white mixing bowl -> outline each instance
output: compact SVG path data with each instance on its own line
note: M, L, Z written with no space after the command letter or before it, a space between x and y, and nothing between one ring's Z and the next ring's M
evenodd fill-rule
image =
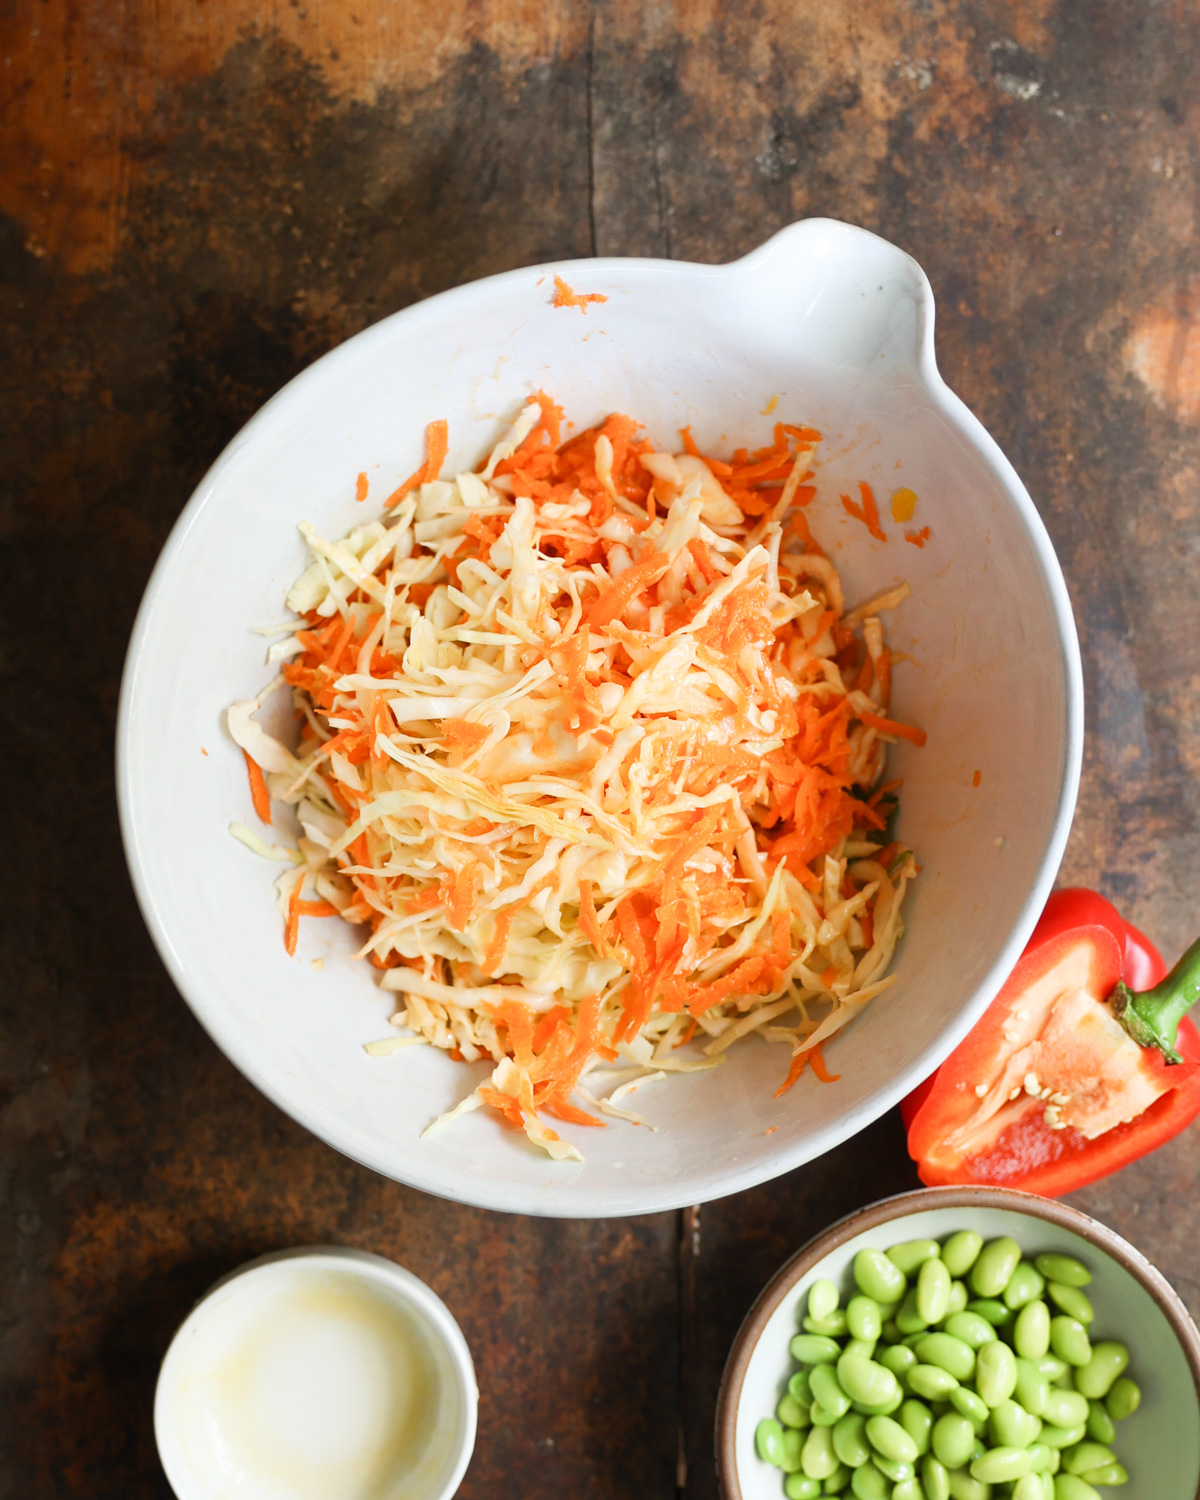
M117 781L126 851L145 918L172 977L207 1030L242 1071L281 1107L336 1148L394 1178L470 1204L545 1215L603 1216L654 1211L718 1197L766 1180L830 1149L880 1115L945 1057L993 997L1027 940L1060 862L1077 791L1083 723L1081 669L1069 601L1049 540L1025 489L991 437L941 381L934 362L932 290L914 260L869 232L824 219L793 224L743 260L724 266L613 259L528 268L465 286L405 310L350 340L293 381L247 425L206 476L180 518L152 577L134 631L122 687ZM788 1065L787 1049L750 1038L717 1070L642 1088L635 1105L657 1130L612 1121L604 1130L563 1127L586 1153L585 1164L555 1164L483 1110L420 1140L428 1121L468 1092L481 1073L422 1046L373 1060L362 1044L385 1035L392 1004L371 967L352 961L355 932L333 921L305 923L296 959L285 955L271 882L277 871L229 837L228 824L251 816L244 761L223 727L227 704L255 695L270 674L254 625L282 618L284 592L306 563L298 521L334 538L378 508L355 503L355 474L366 470L377 498L420 464L425 423L449 418L451 467L474 465L533 388L548 389L578 425L627 411L664 445L687 423L705 452L765 442L776 419L813 424L825 434L810 522L840 570L851 605L904 578L914 594L889 621L889 643L912 658L896 670L894 712L928 730L926 747L898 746L888 774L904 777L900 830L924 868L910 895L896 984L828 1048L834 1086L806 1077L780 1100L772 1096ZM880 544L838 502L862 479L875 486L890 539ZM886 497L903 485L921 497L911 528L931 527L925 547L908 546L886 512ZM578 292L604 294L585 309L553 306L555 273Z

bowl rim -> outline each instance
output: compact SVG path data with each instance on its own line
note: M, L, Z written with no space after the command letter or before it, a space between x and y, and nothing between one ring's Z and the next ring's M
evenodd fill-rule
M425 1281L392 1259L377 1253L338 1245L305 1245L272 1251L237 1266L209 1286L197 1299L174 1331L160 1364L153 1403L153 1422L157 1451L171 1488L181 1500L211 1500L212 1492L196 1486L191 1475L180 1470L180 1442L167 1405L186 1333L202 1321L215 1296L234 1282L264 1277L282 1263L293 1262L302 1267L352 1274L388 1287L404 1303L417 1310L450 1359L462 1403L461 1435L454 1463L440 1489L430 1492L427 1500L450 1500L461 1483L474 1452L478 1419L478 1388L472 1353L461 1328L443 1300Z
M947 385L937 366L934 345L935 300L928 278L916 260L896 245L859 226L816 216L794 221L733 262L716 265L633 256L550 261L467 282L386 316L332 349L289 381L237 433L203 476L172 528L146 586L129 641L121 683L116 732L116 783L119 823L134 893L157 952L176 989L207 1034L253 1085L297 1123L340 1152L389 1178L445 1198L492 1210L567 1218L617 1217L672 1210L700 1201L712 1201L773 1179L833 1149L877 1119L933 1071L968 1032L1006 980L1034 928L1065 852L1079 787L1083 757L1084 695L1081 655L1069 594L1051 539L1032 499L1009 459L979 419ZM774 255L808 255L825 237L842 236L847 249L882 245L908 263L918 305L911 364L923 398L991 470L1029 541L1056 626L1052 647L1060 657L1064 686L1061 705L1062 761L1042 853L1008 937L960 1012L911 1062L838 1127L821 1129L752 1163L712 1165L703 1183L598 1184L584 1196L558 1195L553 1177L530 1189L481 1177L452 1179L422 1164L418 1152L399 1160L366 1141L341 1118L298 1097L277 1075L268 1075L252 1048L220 1018L205 989L195 982L160 904L141 844L143 825L135 765L136 711L157 613L177 559L187 548L194 525L247 445L263 436L347 363L393 338L398 325L417 331L457 303L486 294L495 299L549 274L583 277L598 285L634 272L666 278L698 274L714 281L751 275Z
M802 1245L772 1276L749 1309L734 1340L722 1376L715 1417L715 1444L718 1481L723 1500L745 1500L737 1475L735 1441L738 1409L750 1361L768 1321L797 1282L825 1256L863 1232L931 1208L980 1207L1007 1209L1069 1229L1114 1260L1144 1287L1163 1313L1180 1344L1190 1369L1196 1398L1200 1404L1200 1332L1178 1293L1148 1258L1113 1229L1073 1206L1014 1189L982 1185L928 1187L881 1199L849 1213Z

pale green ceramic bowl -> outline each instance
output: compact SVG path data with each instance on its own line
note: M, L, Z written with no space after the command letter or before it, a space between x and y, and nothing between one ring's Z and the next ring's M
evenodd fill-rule
M783 1500L782 1475L756 1456L753 1433L761 1418L772 1415L794 1367L787 1346L798 1327L812 1282L826 1276L841 1284L857 1251L868 1245L883 1249L916 1238L943 1239L962 1227L977 1230L986 1240L1009 1234L1029 1257L1049 1250L1071 1254L1087 1264L1095 1279L1087 1291L1096 1310L1096 1334L1126 1342L1132 1353L1130 1373L1144 1392L1140 1410L1119 1425L1114 1445L1131 1476L1128 1486L1103 1493L1125 1500L1197 1500L1200 1495L1200 1334L1175 1290L1142 1254L1108 1227L1073 1208L1028 1194L996 1188L930 1188L877 1202L840 1221L802 1248L778 1271L751 1309L732 1347L720 1392L716 1428L717 1464L725 1500Z

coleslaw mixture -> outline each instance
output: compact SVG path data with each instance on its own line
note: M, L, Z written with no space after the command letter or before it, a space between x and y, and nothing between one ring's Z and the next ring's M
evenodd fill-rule
M229 730L247 755L256 812L270 823L272 797L294 808L301 830L296 849L271 845L239 823L231 831L257 852L290 864L276 885L290 953L303 916L338 916L365 927L362 949L399 999L396 1036L367 1048L378 1055L423 1041L466 1061L490 1060L492 1073L434 1125L480 1106L493 1108L556 1159L581 1157L545 1120L601 1125L600 1113L646 1123L621 1103L641 1083L719 1064L728 1046L753 1032L790 1048L789 1088L807 1064L827 1080L820 1047L895 980L888 972L916 859L884 833L899 783L884 781L887 743L925 735L888 717L892 664L879 616L907 596L907 584L847 613L838 576L806 524L819 432L779 423L770 447L723 461L700 456L685 429L682 453L658 450L622 415L563 442L560 409L539 391L479 468L443 481L447 424L430 424L425 464L385 501L385 514L330 542L301 524L313 560L286 597L301 622L265 628L280 674L257 698L229 708ZM267 733L254 716L269 694L287 687L302 724L295 752ZM868 486L860 509L878 516Z

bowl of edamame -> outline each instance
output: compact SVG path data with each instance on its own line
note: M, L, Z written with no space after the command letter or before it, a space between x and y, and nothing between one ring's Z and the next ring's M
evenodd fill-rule
M737 1336L725 1371L717 1412L717 1463L725 1500L812 1500L827 1495L853 1500L1108 1500L1200 1500L1200 1335L1176 1292L1142 1254L1097 1220L1062 1204L1015 1191L980 1187L928 1189L881 1201L842 1220L797 1252L760 1294Z

